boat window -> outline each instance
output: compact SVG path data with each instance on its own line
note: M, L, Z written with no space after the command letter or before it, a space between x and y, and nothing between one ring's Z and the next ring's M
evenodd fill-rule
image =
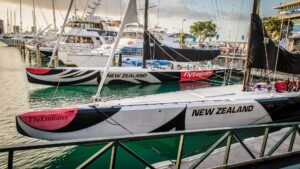
M102 30L103 32L104 28L102 23L99 23L99 27L98 27L101 32Z
M83 37L83 43L93 43L92 38L90 37Z
M75 37L76 41L76 43L81 43L81 37Z
M82 43L87 43L87 38L86 37L82 37Z
M88 37L82 37L82 43L89 43L89 41Z
M124 33L123 37L133 39L143 39L143 33L131 32L124 32Z
M73 36L68 36L66 40L67 43L75 43L75 37Z
M95 27L93 28L100 28L100 24L99 23L95 23Z

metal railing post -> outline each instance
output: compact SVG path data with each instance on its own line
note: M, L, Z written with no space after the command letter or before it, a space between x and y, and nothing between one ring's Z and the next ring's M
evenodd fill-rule
M13 157L14 151L12 150L11 149L8 153L8 169L12 169L13 167Z
M227 137L226 150L224 156L223 165L227 165L228 164L228 160L229 158L231 146L232 140L232 133Z
M260 158L264 157L265 151L265 150L267 143L269 132L269 127L266 127L265 129L264 136L261 149L259 156Z
M85 161L80 165L75 169L81 169L85 168L89 165L99 157L107 151L113 146L114 146L115 143L113 142L111 142L109 143L102 148L102 149L95 153L95 154Z
M296 135L298 128L298 126L294 126L294 130L293 130L290 142L288 150L288 152L291 152L292 151L295 140Z
M295 127L293 127L281 138L275 145L266 155L267 156L271 156L279 147L287 138L288 136L289 138L289 136L293 131Z
M112 148L111 152L110 167L108 168L113 169L115 168L116 160L117 148L117 144L115 144Z
M153 166L141 157L139 156L130 149L125 145L123 143L119 142L117 144L123 149L137 159L143 163L143 164L152 169L155 169Z
M178 150L176 164L176 169L180 169L182 157L183 150L184 144L185 135L183 134L181 134L180 137L180 141L178 146Z
M194 169L198 167L213 151L229 136L230 135L232 131L228 131L216 142L202 155L200 159L195 162L190 168L190 169Z
M256 159L256 158L250 150L240 138L234 133L233 132L233 137L243 146L241 147L245 147L244 148L250 156L254 159Z

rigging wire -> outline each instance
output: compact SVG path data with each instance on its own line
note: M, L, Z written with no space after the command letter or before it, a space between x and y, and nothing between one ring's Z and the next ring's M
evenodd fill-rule
M240 32L240 25L242 17L241 16L244 9L244 1L246 0L242 0L241 9L239 13L239 17L238 22L237 31L235 41L238 41L238 37Z
M49 24L45 15L40 5L39 1L37 1L37 4L41 13L42 13L42 16L46 24L46 25L50 25Z
M207 16L209 20L213 20L212 14L209 10L209 8L208 8L206 3L208 3L204 0L205 1L198 5L200 6L204 5L203 6L203 8L207 14ZM197 2L199 2L198 0ZM202 4L203 5L201 5L201 4Z
M160 8L161 0L158 0L157 13L157 26L160 25Z
M217 26L218 24L218 28L221 34L222 31L222 25L219 18L215 8L215 6L212 0L210 1L211 3L210 7L211 5L211 7L216 20Z
M59 5L60 4L56 2L58 1L54 1L56 8L57 8L62 19L64 19L64 16L61 9Z
M266 42L267 38L266 40L266 35L264 23L262 21L262 28L264 40L263 44L264 43L265 56L266 60L267 72L267 74L270 74L269 64L269 60L267 48L267 43L269 42ZM268 78L269 82L271 82L271 79L269 75Z
M83 9L82 18L84 18L84 16L87 10L88 5L90 0L87 0L85 7Z
M277 51L276 59L275 63L275 67L273 79L273 83L275 84L277 71L278 58L279 56L280 44L278 44ZM284 19L282 19L281 24L280 32L279 39L280 40L282 35L283 23Z
M220 15L221 12L221 15L223 11L220 11L219 7L218 2L217 0L214 0L215 4L214 2L216 10L216 15L217 15L219 20L220 34L224 34L223 35L224 38L223 39L227 36L226 35L227 32L224 33L223 19Z

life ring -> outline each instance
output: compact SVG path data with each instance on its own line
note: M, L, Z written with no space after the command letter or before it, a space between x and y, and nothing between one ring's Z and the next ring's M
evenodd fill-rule
M128 41L128 45L131 45L135 42L132 41Z

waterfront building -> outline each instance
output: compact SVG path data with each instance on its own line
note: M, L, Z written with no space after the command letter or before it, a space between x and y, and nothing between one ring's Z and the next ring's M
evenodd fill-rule
M294 0L294 1L283 3L278 6L273 7L273 9L277 9L279 11L278 14L278 19L287 21L288 23L288 25L292 25L292 29L288 30L285 36L284 34L283 37L287 37L288 38L284 38L281 42L281 46L285 47L288 51L296 52L300 52L300 0ZM292 22L293 24L290 23Z

